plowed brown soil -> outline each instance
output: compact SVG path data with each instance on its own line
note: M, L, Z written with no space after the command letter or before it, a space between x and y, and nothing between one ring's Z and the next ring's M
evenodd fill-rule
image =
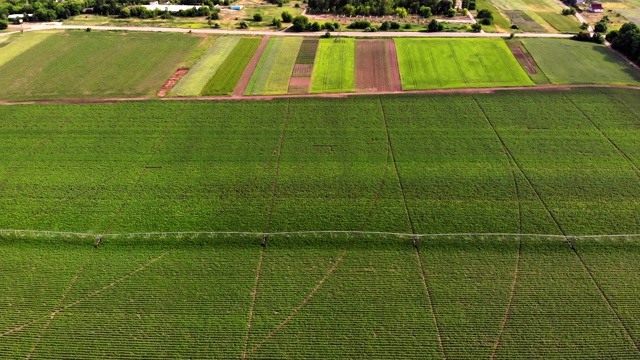
M397 61L397 56L395 56L395 46L392 41L392 46L393 54L390 54L390 49L389 42L385 40L370 40L358 39L356 42L356 65L355 84L357 92L377 92L400 91L401 87L399 77L399 71ZM395 57L393 62L391 56Z
M169 90L179 81L179 79L187 73L189 69L187 68L180 68L170 77L161 89L157 94L158 97L164 97Z

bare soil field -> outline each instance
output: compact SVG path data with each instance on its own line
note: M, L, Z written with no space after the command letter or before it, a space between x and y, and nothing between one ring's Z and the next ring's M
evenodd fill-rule
M389 59L387 52L386 40L366 40L360 39L356 41L356 50L355 83L356 91L361 92L373 92L381 90L389 90L391 86Z

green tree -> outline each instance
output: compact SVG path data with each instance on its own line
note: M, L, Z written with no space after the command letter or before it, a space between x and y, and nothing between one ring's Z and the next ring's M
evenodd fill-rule
M287 11L283 11L281 14L282 22L287 23L291 23L293 19L293 16Z
M394 11L396 16L400 18L404 18L407 17L408 14L407 10L403 7L397 7Z
M298 32L306 31L309 26L309 20L306 16L302 15L300 15L293 18L292 23L292 30Z
M432 15L432 11L431 7L425 6L421 6L419 11L421 16L422 16L425 18L431 17Z
M253 15L253 21L255 22L259 22L263 20L263 18L261 14L259 13L257 13Z
M430 32L437 32L442 30L444 26L435 19L432 19L427 26L427 30Z

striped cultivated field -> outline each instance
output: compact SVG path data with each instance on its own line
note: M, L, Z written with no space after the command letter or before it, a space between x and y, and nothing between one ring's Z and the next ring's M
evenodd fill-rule
M256 69L245 93L247 95L274 94L285 94L288 92L290 80L303 38L283 37L273 37L270 41Z
M311 92L318 93L345 92L353 92L355 89L354 81L355 73L355 44L356 40L348 38L340 38L339 41L332 39L321 39L319 44L315 61L311 84Z

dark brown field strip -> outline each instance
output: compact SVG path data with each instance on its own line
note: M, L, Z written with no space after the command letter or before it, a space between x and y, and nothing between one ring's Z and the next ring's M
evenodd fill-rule
M390 86L389 91L402 91L402 85L396 46L394 40L390 38L386 40L387 48L387 57L389 64L388 71L389 69Z
M268 36L264 36L261 41L261 42L256 50L235 87L233 94L234 97L238 97L242 96L245 92L248 85L269 41L270 37Z

